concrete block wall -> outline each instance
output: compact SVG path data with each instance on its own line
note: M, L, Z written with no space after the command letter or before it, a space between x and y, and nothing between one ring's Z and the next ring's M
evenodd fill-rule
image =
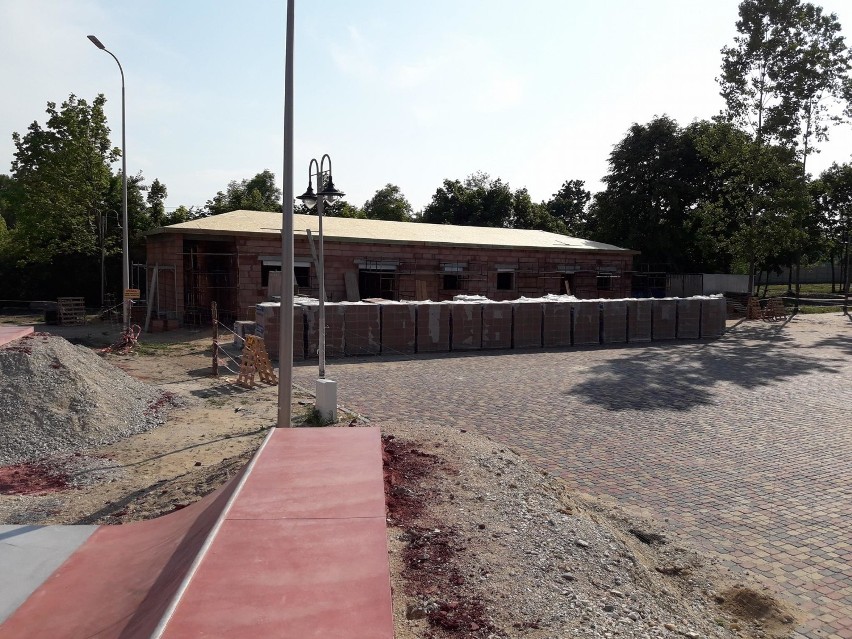
M482 304L451 304L451 319L452 323L451 338L451 350L457 351L462 350L479 350L482 346Z
M531 303L514 303L512 308L514 325L513 328L513 348L538 348L542 346L542 313L543 315L542 303Z
M512 347L513 317L513 304L507 303L482 304L482 349L507 349Z
M379 354L381 350L381 308L376 305L352 304L341 305L344 319L343 326L344 339L343 346L345 355L350 356Z
M653 299L644 300L630 300L626 301L628 320L628 341L632 343L643 342L650 342L652 338Z
M560 347L571 346L571 304L551 302L542 303L543 315L542 342L545 348L551 347Z
M586 345L598 345L600 342L600 302L571 302L573 317L573 337L572 341L573 345L581 346Z
M623 343L627 341L627 302L623 301L614 301L601 304L601 343L607 344L616 343Z
M677 299L677 322L676 337L679 339L698 339L700 336L700 325L702 300L698 299Z
M416 336L417 352L448 352L450 348L450 306L443 304L427 304L416 304L416 319L417 323Z
M401 354L487 349L584 346L657 340L710 338L722 336L725 325L725 299L674 299L511 303L486 303L358 304L326 303L326 354L328 358L384 353ZM318 305L305 305L294 307L294 361L318 357ZM271 358L277 358L279 349L279 304L268 302L256 306L256 334L264 339Z
M668 340L676 338L677 324L677 300L673 299L654 299L652 302L652 340Z
M380 309L381 331L380 345L382 354L414 354L416 349L416 306L409 304L396 304L387 303L378 305Z

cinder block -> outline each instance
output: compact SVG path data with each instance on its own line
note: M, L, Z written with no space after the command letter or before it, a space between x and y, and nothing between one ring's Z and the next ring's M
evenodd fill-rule
M653 340L664 340L675 339L677 326L677 300L671 299L654 299L652 302L652 336Z
M573 311L573 344L578 346L583 345L596 345L600 343L600 302L586 301L588 302L572 302L571 304Z
M381 353L386 354L408 354L415 353L416 307L412 304L379 304L381 315Z
M513 304L513 344L514 348L538 348L542 346L542 303L523 303L519 302Z
M705 299L701 300L701 338L713 338L722 336L725 330L726 310L726 300L723 298Z
M512 347L513 303L491 303L482 305L482 348L507 349Z
M417 352L448 352L450 348L450 304L425 303L416 305L416 334Z
M381 353L381 343L380 338L381 328L379 307L375 305L359 304L341 304L344 316L344 351L347 356L377 354Z
M544 347L563 347L571 345L571 304L562 302L546 302L542 304L543 316L543 336L542 338Z
M678 339L698 339L700 335L701 299L677 299L677 324L676 335Z
M652 325L653 303L651 299L641 300L629 300L626 302L628 318L628 341L632 343L641 342L650 342L652 338Z
M624 301L609 301L601 303L602 315L602 329L601 340L603 344L616 343L623 343L627 341L627 303Z
M451 350L476 350L482 348L482 304L451 304L452 312Z

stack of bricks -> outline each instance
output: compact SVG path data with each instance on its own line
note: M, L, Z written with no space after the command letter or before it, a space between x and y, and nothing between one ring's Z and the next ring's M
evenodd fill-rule
M616 343L623 343L627 341L627 303L624 301L613 301L602 304L602 327L601 342L605 344Z
M654 299L652 303L652 336L653 340L668 340L676 338L677 330L677 300L673 299Z
M512 303L495 303L482 305L482 348L507 349L512 347L513 307Z
M542 344L542 303L531 303L520 302L513 304L514 323L513 330L513 348L540 348Z
M380 303L379 307L381 311L381 351L385 354L411 354L415 352L416 307L412 304Z
M698 339L700 335L701 300L697 299L677 299L677 326L676 337L679 339Z
M345 353L344 340L344 306L336 303L325 303L325 353L327 358L343 357ZM319 343L319 305L304 305L305 323L307 351L305 355L308 359L318 357Z
M280 345L280 304L276 302L265 302L255 306L256 323L253 333L263 340L270 358L276 361L279 357ZM293 361L299 361L305 358L304 338L305 334L304 323L304 313L302 307L294 307L293 312Z
M417 332L417 352L446 352L450 350L450 305L437 303L416 304Z
M381 350L381 331L380 310L379 306L370 304L342 304L344 319L344 351L346 356L370 355L379 354Z
M645 300L629 300L626 302L628 318L628 341L632 343L643 342L650 342L652 339L652 325L653 303L651 299Z
M556 347L565 347L571 345L571 305L564 303L555 303L547 302L542 304L543 311L542 338L543 345L547 348Z
M600 303L591 301L585 302L571 302L573 313L573 344L578 346L587 345L596 345L600 343Z
M482 305L473 303L459 303L451 305L452 311L452 342L451 349L455 351L462 350L479 350L482 346Z
M705 299L701 301L701 338L708 338L718 337L722 335L725 329L726 307L726 302L724 298L716 298L714 299Z

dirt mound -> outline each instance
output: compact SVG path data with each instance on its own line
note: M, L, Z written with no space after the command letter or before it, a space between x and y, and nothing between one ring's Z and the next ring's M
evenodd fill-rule
M137 380L105 361L90 349L73 345L61 337L37 333L0 347L0 466L41 459L57 453L111 443L130 435L147 431L162 423L164 411L172 401L171 395Z

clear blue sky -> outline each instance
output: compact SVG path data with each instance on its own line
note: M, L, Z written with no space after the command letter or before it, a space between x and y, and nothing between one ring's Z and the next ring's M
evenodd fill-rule
M376 0L311 2L296 0L295 137L296 193L306 188L308 159L329 152L334 162L335 184L358 206L388 181L400 186L417 211L427 203L444 178L460 178L482 170L518 188L527 187L535 200L547 199L567 179L583 179L592 192L600 188L609 152L633 122L647 123L655 114L668 114L682 124L716 114L722 106L717 87L721 48L734 39L737 0L602 0L594 3L575 0L431 0L427 2ZM71 93L89 99L103 91L115 144L120 145L120 81L115 62L85 39L93 33L121 60L127 78L128 170L165 183L169 191L168 206L202 205L231 180L248 178L268 167L282 181L285 0L150 0L142 3L112 0L0 0L0 172L8 172L13 152L12 131L24 132L33 119L44 123L46 101L60 102ZM817 173L834 161L850 161L852 126L834 129L809 168ZM848 41L852 39L852 9L847 0L826 0L821 6L838 14Z

